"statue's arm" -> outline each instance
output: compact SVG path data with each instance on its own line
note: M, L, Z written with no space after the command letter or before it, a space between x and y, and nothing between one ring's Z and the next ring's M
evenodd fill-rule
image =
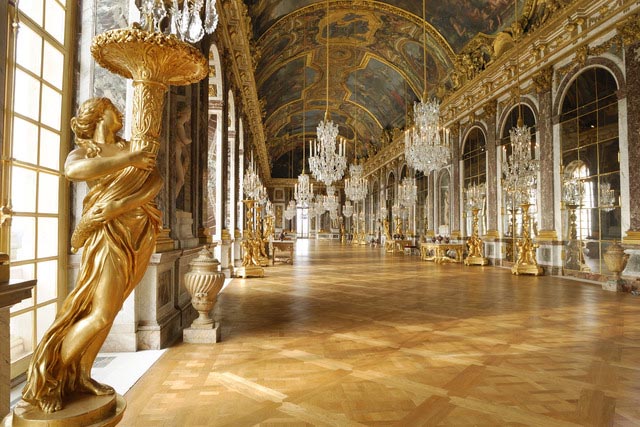
M143 187L134 193L117 200L113 200L103 203L97 204L92 213L96 221L103 222L109 221L117 216L141 206L151 201L158 193L163 185L163 181L157 169L154 168Z
M64 167L67 178L74 181L90 181L95 180L101 177L118 171L130 166L133 166L143 170L150 170L154 167L155 161L155 154L144 151L123 151L112 156L104 157L99 156L87 158L85 148L77 148L70 153L67 158Z

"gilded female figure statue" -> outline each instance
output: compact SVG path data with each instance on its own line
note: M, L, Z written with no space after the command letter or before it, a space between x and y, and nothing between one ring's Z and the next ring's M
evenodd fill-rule
M161 225L160 214L153 201L163 183L155 167L155 154L145 151L132 151L128 142L116 136L122 127L122 116L108 98L93 98L84 102L71 122L77 146L66 158L65 173L68 179L75 181L86 181L90 189L84 200L83 215L72 235L72 246L74 250L84 247L80 269L75 288L66 299L55 320L38 345L28 370L27 383L23 391L23 399L46 412L61 410L65 401L74 391L97 395L114 394L113 388L99 383L90 377L92 365L124 301L144 275L150 256L154 250L157 231ZM135 170L147 171L143 175Z

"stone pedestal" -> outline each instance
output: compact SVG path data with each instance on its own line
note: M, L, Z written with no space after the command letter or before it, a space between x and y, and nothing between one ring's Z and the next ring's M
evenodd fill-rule
M225 273L225 277L230 278L234 274L232 260L232 249L233 241L229 232L225 229L222 230L222 237L219 243L218 241L215 249L214 256L219 260L221 272Z
M10 394L10 384L11 380L10 375L10 307L31 296L31 290L36 283L35 279L22 282L0 282L0 418L5 416L9 412Z
M175 228L176 237L179 243L180 248L192 248L197 247L199 243L198 238L193 235L193 222L192 213L179 210L176 211Z
M180 336L182 328L181 311L177 308L176 297L178 293L178 271L176 265L178 260L183 253L179 250L152 254L146 273L135 291L135 305L136 317L138 322L136 334L137 350L160 349L169 345Z

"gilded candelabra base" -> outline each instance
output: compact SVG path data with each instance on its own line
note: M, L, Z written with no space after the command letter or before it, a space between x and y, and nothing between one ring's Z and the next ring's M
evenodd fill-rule
M102 396L98 396L81 393L77 393L68 397L68 402L62 410L55 412L55 415L41 411L38 407L21 400L9 415L3 420L2 427L18 427L22 426L35 427L81 427L85 426L100 427L109 427L116 426L123 417L126 406L126 400L118 393Z
M544 269L537 264L536 251L539 245L534 243L533 242L530 236L530 222L529 209L531 205L525 202L521 207L523 217L522 222L522 238L517 242L518 250L518 257L511 270L512 274L517 275L540 275L544 274Z
M234 270L236 277L246 278L250 278L252 277L256 278L260 278L264 277L264 269L260 266L250 265L246 265L248 266L243 266L239 267Z
M466 241L469 249L469 254L463 263L468 266L475 265L485 266L489 264L489 260L483 256L483 243L479 236L478 227L478 217L479 209L475 208L472 211L473 218L472 219L472 236Z

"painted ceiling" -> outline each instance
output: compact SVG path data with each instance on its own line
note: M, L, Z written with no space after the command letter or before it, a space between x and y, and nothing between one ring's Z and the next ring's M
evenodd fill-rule
M328 110L333 121L339 125L340 135L348 140L348 151L353 156L354 147L359 156L373 155L379 149L386 133L410 124L413 103L421 98L424 90L424 54L423 33L426 33L426 88L429 95L441 97L444 90L452 88L451 80L460 52L477 37L492 37L511 26L514 16L514 0L426 0L426 26L422 18L422 2L418 0L329 0L320 0L248 0L257 54L256 79L259 95L265 106L265 128L268 152L273 161L303 144L303 133L306 140L315 138L317 125ZM537 0L517 0L519 11L526 4ZM327 33L329 58L327 68ZM327 71L329 79L327 92Z

